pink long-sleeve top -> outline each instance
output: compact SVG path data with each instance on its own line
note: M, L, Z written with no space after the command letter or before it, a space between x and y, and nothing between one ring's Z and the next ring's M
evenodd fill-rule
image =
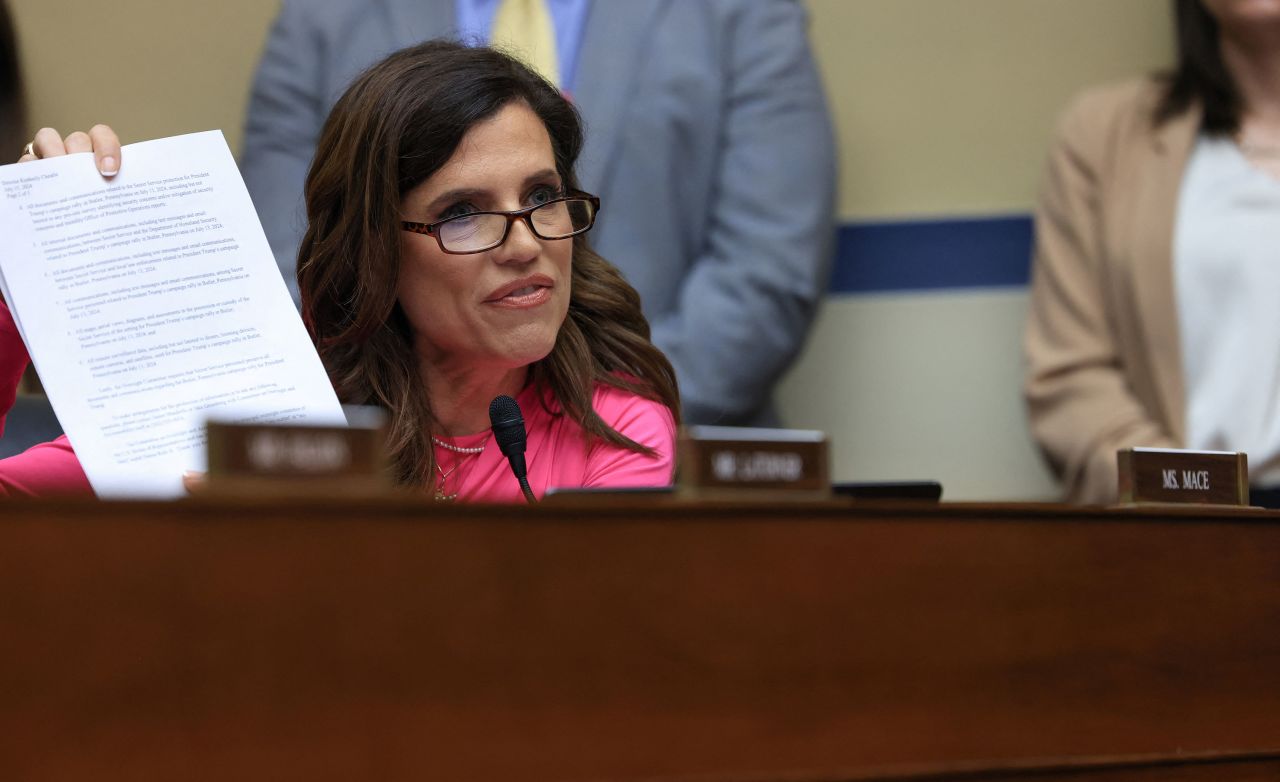
M592 404L604 422L632 440L653 450L652 454L637 453L591 438L559 409L552 398L541 396L532 385L516 396L526 422L528 478L535 495L541 497L551 487L641 487L669 485L673 479L676 425L669 407L606 385L597 385ZM462 451L436 445L437 472L424 483L446 496L456 495L460 501L523 502L521 491L489 431L442 441ZM66 435L0 461L0 495L87 494L93 492ZM15 399L19 380L30 360L7 307L0 303L0 435Z
M59 494L86 494L93 492L65 434L50 442L37 445L16 456L0 460L0 496L15 495L41 496ZM16 399L16 394L21 376L29 362L29 357L7 306L0 302L0 435L3 434L5 420Z
M586 437L584 430L562 413L553 399L529 385L516 398L526 422L528 479L535 496L541 497L552 487L569 488L590 487L609 488L670 486L673 478L676 426L670 409L659 403L608 386L597 385L593 398L593 408L607 424L630 439L654 450L652 455L639 453ZM479 454L462 452L436 444L437 474L427 483L446 496L455 495L460 501L524 502L520 487L489 431L440 441L457 449L483 449Z

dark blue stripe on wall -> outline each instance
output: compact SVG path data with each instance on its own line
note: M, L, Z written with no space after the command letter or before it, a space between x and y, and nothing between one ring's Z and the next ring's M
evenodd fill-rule
M838 231L836 255L830 289L831 293L857 293L1018 286L1025 286L1029 279L1032 238L1032 219L1028 216L1003 216L990 218L854 223L841 226Z

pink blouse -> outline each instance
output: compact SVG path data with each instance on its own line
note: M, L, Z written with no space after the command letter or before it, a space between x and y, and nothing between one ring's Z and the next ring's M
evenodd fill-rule
M65 435L53 441L34 446L23 453L0 461L0 496L13 495L43 496L68 493L83 494L93 491ZM7 306L0 300L0 435L2 435L6 416L13 405L21 376L29 362L29 357Z
M526 423L528 477L535 496L542 497L550 487L641 487L670 485L674 473L675 424L671 411L660 403L600 384L595 391L592 404L604 422L634 441L652 448L653 455L638 453L597 440L589 442L583 429L559 412L552 398L543 404L533 386L516 396ZM524 502L523 495L506 461L488 432L444 441L459 448L483 448L480 453L460 453L435 445L439 468L426 484L446 496L455 495L461 501ZM0 461L0 495L90 494L92 490L66 436ZM29 359L7 307L0 303L0 435L4 426L4 417L14 403L18 383Z
M548 394L544 406L533 386L527 387L516 397L526 424L527 440L525 457L529 482L535 496L542 497L550 488L605 487L653 487L670 485L673 479L676 426L669 407L609 386L597 385L592 405L604 422L630 439L654 450L654 455L638 453L598 440L590 443L581 427L567 417L559 414L559 407ZM461 453L436 445L435 454L438 464L436 475L426 483L445 496L456 495L460 501L525 502L518 483L492 436L487 432L440 441L459 448L484 448L479 454Z

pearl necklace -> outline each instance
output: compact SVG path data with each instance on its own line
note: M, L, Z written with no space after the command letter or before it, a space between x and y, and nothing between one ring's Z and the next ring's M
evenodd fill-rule
M482 453L487 445L488 437L480 446L474 447L466 447L458 446L442 441L433 435L431 439L434 445L456 453L471 455Z

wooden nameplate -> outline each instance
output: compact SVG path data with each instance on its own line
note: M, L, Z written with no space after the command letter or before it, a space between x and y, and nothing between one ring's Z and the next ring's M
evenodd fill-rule
M246 424L211 421L207 424L208 462L207 484L209 489L278 494L315 493L347 495L388 492L392 486L387 469L384 426L381 414L363 408L354 418L348 407L349 427L277 424Z
M1152 448L1130 448L1117 451L1119 474L1119 502L1129 504L1160 503L1249 506L1247 454L1241 452L1205 451Z
M827 437L819 431L706 426L689 426L682 430L679 446L679 472L677 487L681 495L707 497L779 499L827 499L831 497Z

